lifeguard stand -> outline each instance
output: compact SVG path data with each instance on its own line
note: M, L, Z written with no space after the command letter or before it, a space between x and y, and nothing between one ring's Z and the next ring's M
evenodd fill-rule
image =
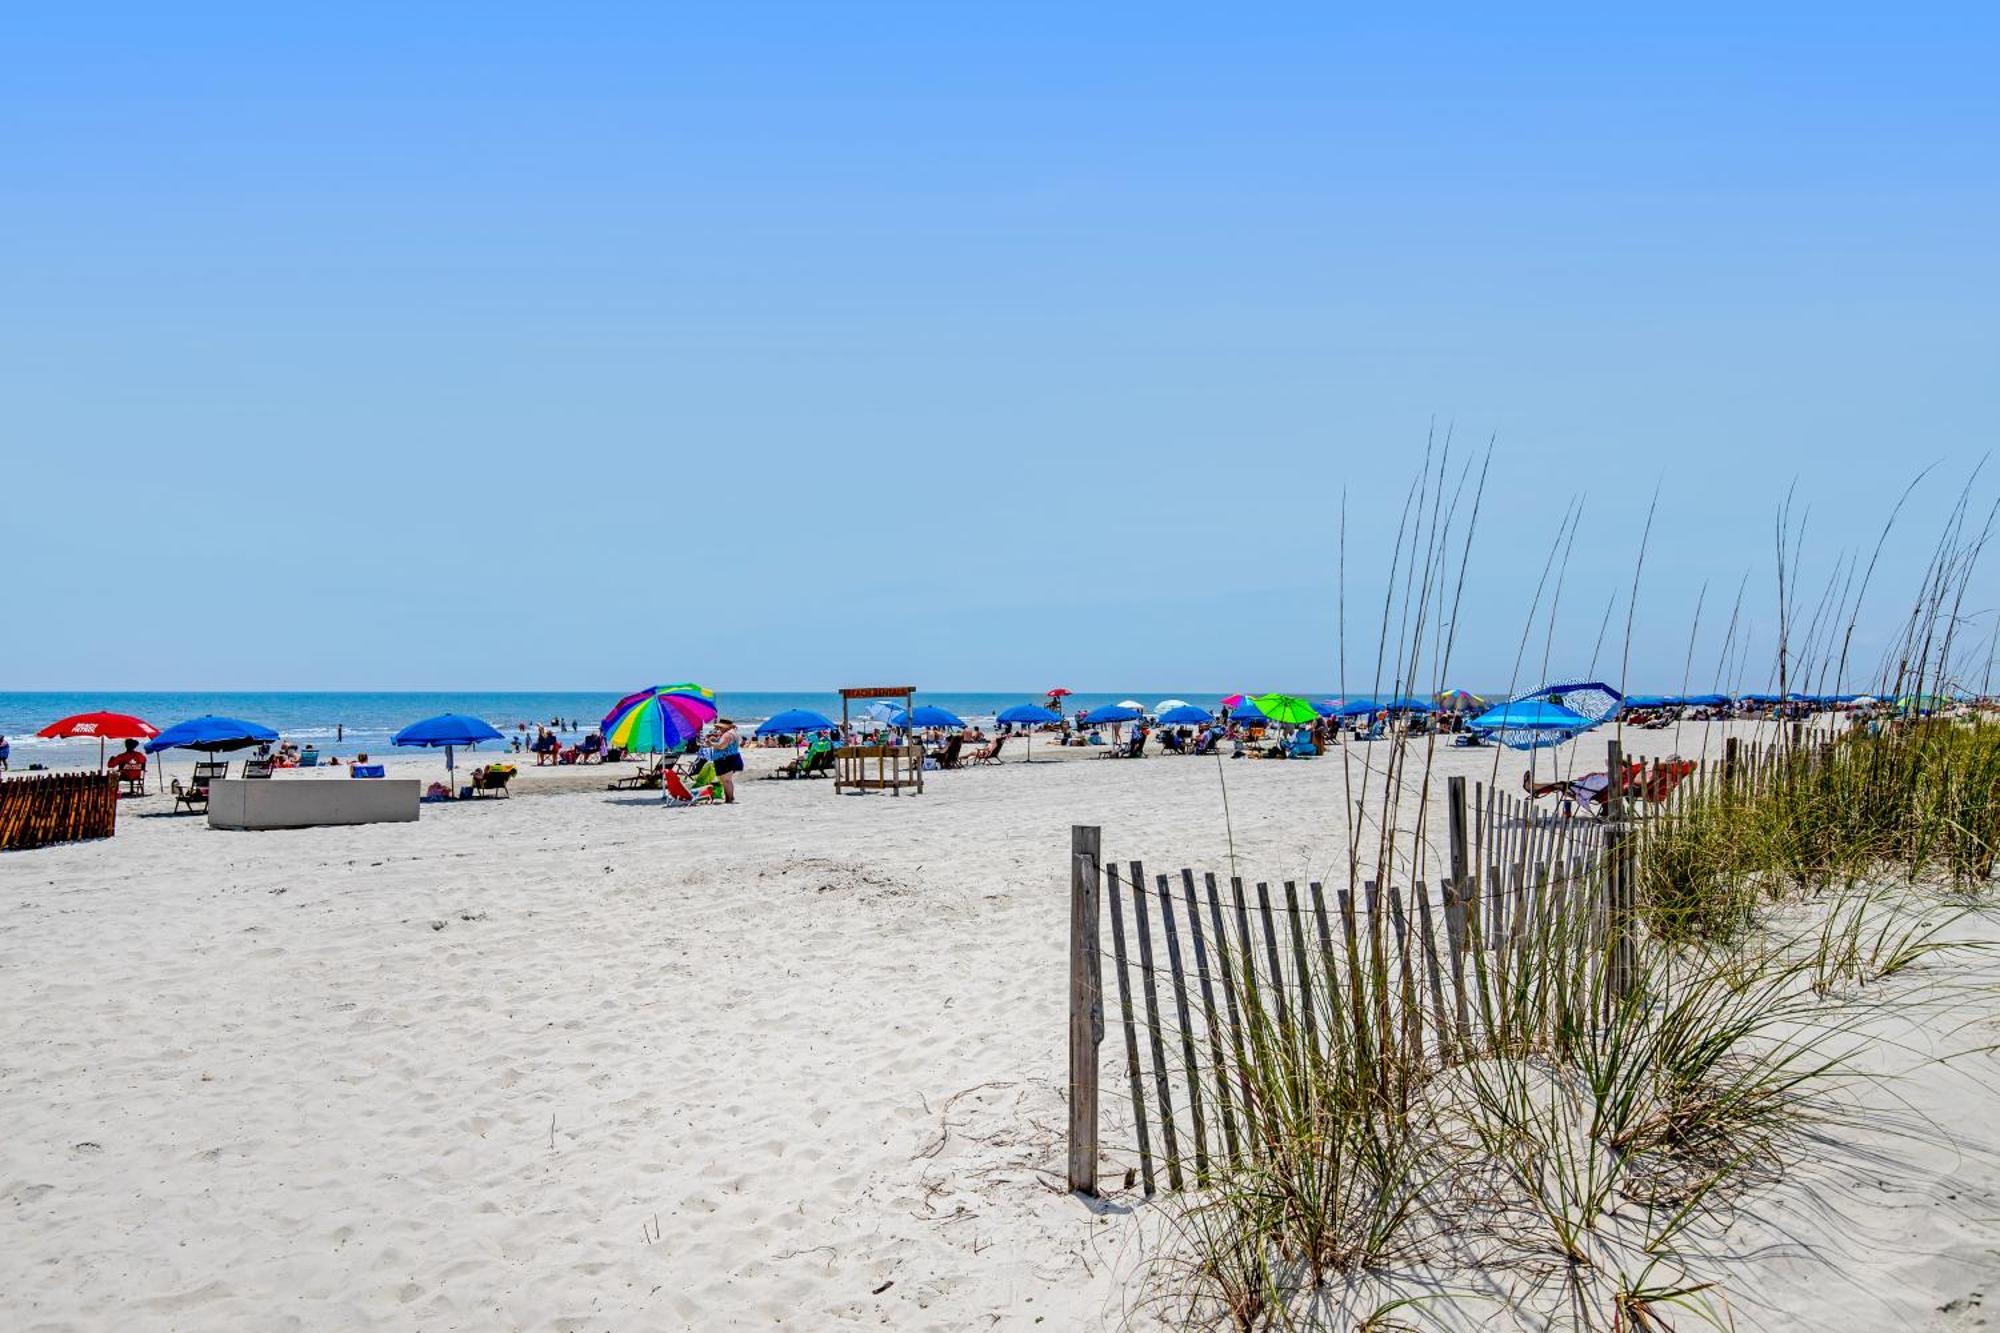
M843 744L835 751L835 791L887 790L898 796L905 787L920 795L923 790L924 749L920 743L896 744L850 745L843 743L850 724L850 708L853 701L900 699L906 715L914 708L914 686L881 686L841 688Z

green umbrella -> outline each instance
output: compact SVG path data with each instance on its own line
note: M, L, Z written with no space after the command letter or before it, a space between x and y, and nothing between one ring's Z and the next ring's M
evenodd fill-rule
M1270 721L1285 725L1303 725L1313 723L1319 715L1308 700L1299 697L1272 693L1255 697L1251 702Z

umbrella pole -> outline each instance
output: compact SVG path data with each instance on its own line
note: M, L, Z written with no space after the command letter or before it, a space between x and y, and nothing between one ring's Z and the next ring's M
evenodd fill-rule
M457 791L455 780L454 753L452 744L447 744L447 786L455 798Z

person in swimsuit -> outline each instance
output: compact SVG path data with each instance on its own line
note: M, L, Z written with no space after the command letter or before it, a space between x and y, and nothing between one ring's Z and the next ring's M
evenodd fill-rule
M725 803L735 803L734 779L736 774L745 770L741 752L740 734L734 722L726 718L719 718L714 722L715 732L709 748L717 775L722 785Z

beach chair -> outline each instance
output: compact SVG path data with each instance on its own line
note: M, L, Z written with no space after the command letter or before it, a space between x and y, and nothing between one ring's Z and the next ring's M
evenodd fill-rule
M1198 738L1196 744L1187 752L1196 756L1208 756L1214 754L1221 737L1219 731L1210 731L1205 740Z
M1680 783L1695 772L1698 766L1696 761L1687 761L1676 756L1668 759L1654 761L1650 766L1642 766L1642 771L1628 780L1626 791L1628 797L1642 800L1651 805L1659 805L1666 802Z
M272 776L274 761L267 758L246 760L241 775L244 780L261 780L268 779Z
M473 798L504 797L509 797L508 784L516 770L510 766L488 766L477 775L469 789Z
M1149 733L1143 730L1139 730L1125 742L1099 758L1112 759L1133 759L1143 757L1144 749Z
M1302 730L1296 733L1287 747L1288 757L1298 759L1309 759L1317 757L1319 753L1313 742L1309 732Z
M669 769L662 775L663 803L672 806L686 806L717 803L721 798L720 784L712 763L704 761L693 775L685 776L676 769Z
M350 766L349 775L351 779L384 779L386 775L385 765L378 763L369 764L354 764ZM249 776L246 771L245 777Z
M987 747L968 756L967 763L984 766L997 763L1008 738L1004 733L995 737Z
M954 734L936 758L936 767L941 770L960 768L962 737Z
M823 756L831 755L831 747L822 742L815 743L789 761L765 776L765 780L803 778L812 776L822 768Z
M619 778L607 785L607 790L654 790L661 786L663 773L669 768L665 760L650 767L643 767L636 773Z
M178 779L174 780L172 789L175 797L174 813L179 813L184 806L188 813L207 812L210 782L227 779L229 761L203 761L196 764L189 784L183 788Z
M303 768L312 768L318 766L319 758L317 750L312 747L307 747L300 752L297 766Z

